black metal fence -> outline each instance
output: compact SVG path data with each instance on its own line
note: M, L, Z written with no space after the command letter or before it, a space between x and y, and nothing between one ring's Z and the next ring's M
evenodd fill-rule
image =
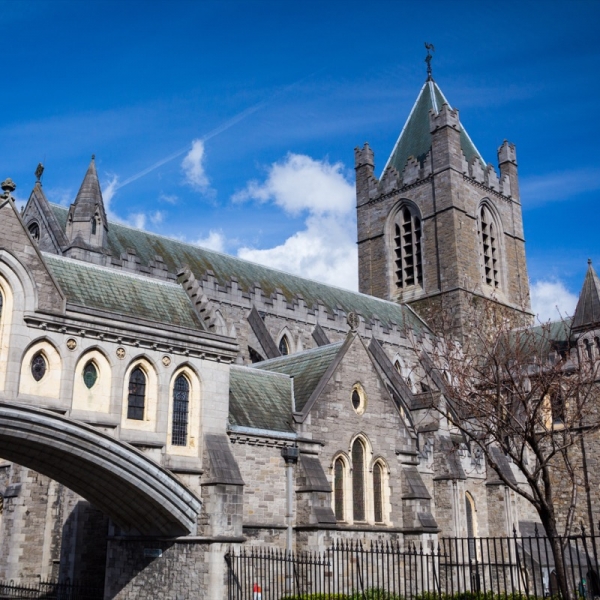
M83 584L67 582L45 581L41 580L36 582L22 583L11 580L10 582L0 581L0 599L23 600L37 599L60 600L102 600L104 593L102 588L88 586Z
M436 545L428 548L387 542L340 541L324 552L305 552L289 553L284 550L257 546L230 551L226 556L228 568L228 600L277 600L294 597L304 600L331 598L339 600L433 600L438 598L464 600L473 595L484 595L490 600L496 595L504 598L513 594L529 598L556 597L560 595L556 579L557 568L549 539L535 530L534 535L490 538L442 538ZM579 600L600 598L600 584L597 547L597 539L586 535L584 530L582 534L558 539L562 552L561 563L566 575L569 598Z

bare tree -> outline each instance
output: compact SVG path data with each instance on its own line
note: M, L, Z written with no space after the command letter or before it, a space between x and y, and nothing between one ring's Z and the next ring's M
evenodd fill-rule
M509 320L483 306L478 312L474 312L469 335L463 337L460 343L442 335L436 339L430 356L420 356L429 374L441 390L446 401L438 404L436 409L473 444L481 449L489 465L504 484L529 501L536 510L548 536L554 556L559 587L564 598L569 598L560 537L571 534L578 501L585 502L585 498L578 499L582 473L582 441L600 428L600 400L597 379L600 364L578 356L577 349L572 347L569 321L541 324L535 327L513 329ZM511 477L497 464L499 451L511 461L521 477Z

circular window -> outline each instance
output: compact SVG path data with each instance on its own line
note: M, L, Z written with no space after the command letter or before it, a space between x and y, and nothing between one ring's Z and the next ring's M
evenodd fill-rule
M366 396L363 388L360 383L356 383L352 388L351 399L352 405L355 411L359 415L364 413L366 406Z
M38 353L33 357L31 365L31 372L33 377L35 381L39 382L43 378L46 373L47 369L47 365L46 360L42 353Z
M88 389L91 389L95 384L97 380L98 376L98 371L96 365L91 361L85 365L83 372L83 379L85 384Z

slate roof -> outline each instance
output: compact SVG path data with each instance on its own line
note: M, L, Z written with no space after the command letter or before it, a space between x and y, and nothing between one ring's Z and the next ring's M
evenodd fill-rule
M127 317L147 319L153 322L193 329L204 329L203 323L196 314L190 301L183 288L177 284L132 274L122 271L94 265L80 261L44 253L44 260L67 298L67 302L86 308L107 311Z
M572 327L575 330L580 330L586 328L592 328L600 324L600 281L592 265L591 259L588 262L588 268L584 282L573 318Z
M296 412L301 412L326 371L341 349L343 342L338 342L287 356L271 359L254 364L252 368L258 370L267 370L288 375L293 378L295 406Z
M274 431L293 433L294 431L291 425L292 415L292 383L291 379L280 374L267 372L246 367L232 366L230 374L229 420L231 425Z
M444 103L452 107L438 86L433 80L427 80L423 86L405 124L383 171L389 166L394 166L401 175L410 156L417 158L422 163L431 147L431 140L429 116L429 111L432 110L437 114ZM462 149L468 162L474 156L478 156L485 166L486 163L461 124L460 136Z
M170 274L176 274L186 263L197 278L202 278L207 271L211 270L219 283L223 286L227 285L232 277L237 278L239 287L246 291L251 290L256 282L260 285L265 296L270 296L279 288L290 304L300 295L310 307L316 308L320 301L332 315L338 307L346 313L355 311L368 320L378 317L384 327L395 323L400 327L407 325L416 330L422 330L426 327L406 306L313 281L231 256L111 222L107 234L108 249L114 257L118 258L130 248L135 250L142 265L147 265L160 254ZM56 205L51 206L62 227L66 228L67 208Z

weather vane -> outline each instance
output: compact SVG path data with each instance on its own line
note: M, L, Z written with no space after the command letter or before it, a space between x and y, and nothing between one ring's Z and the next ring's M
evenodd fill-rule
M427 58L426 56L425 61L427 64L427 68L428 80L433 80L432 76L431 61L433 57L432 56L430 52L431 51L435 51L434 45L430 43L425 42L425 47L427 50Z

